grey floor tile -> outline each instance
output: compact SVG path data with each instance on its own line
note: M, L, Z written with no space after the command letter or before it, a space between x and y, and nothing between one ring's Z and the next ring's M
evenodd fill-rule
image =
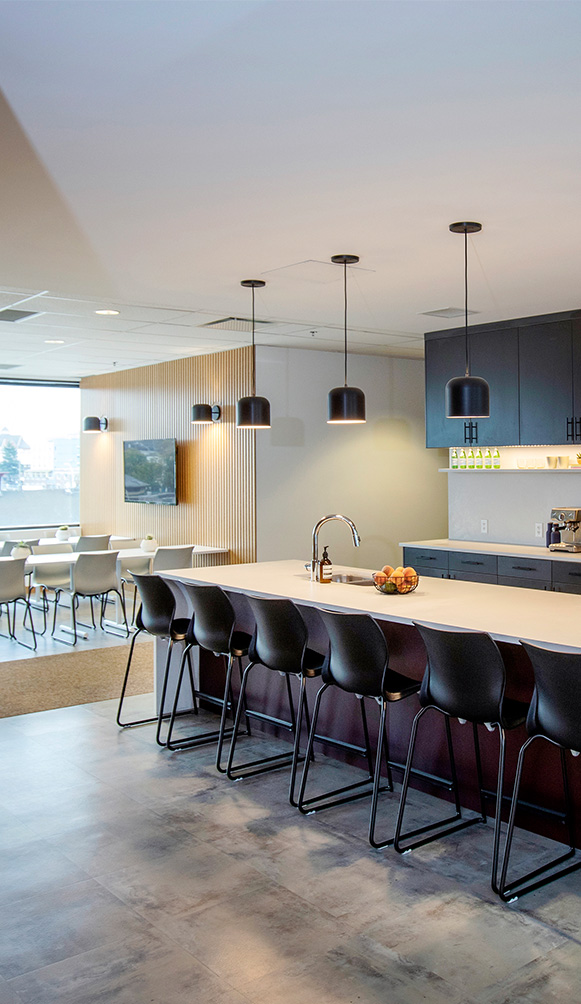
M491 904L464 893L451 898L440 897L432 899L421 896L420 889L413 904L388 914L366 929L366 936L397 952L410 963L433 971L459 989L468 987L473 995L498 982L515 970L536 959L541 958L556 947L566 943L562 934L525 917L510 913L502 903Z
M143 933L148 927L143 920L96 882L89 880L48 892L38 892L12 901L9 908L0 913L0 975L7 979L78 954L100 945L112 944L131 933Z
M123 869L98 876L98 881L138 913L157 925L163 925L166 918L197 908L206 907L231 895L241 887L251 887L253 882L260 881L261 877L249 864L237 861L206 843L191 841L185 841L168 856L146 861L129 862Z
M540 958L517 970L476 997L477 1004L549 1004L549 1002L578 1001L581 995L581 945L576 942L568 942Z
M5 848L2 853L2 866L0 870L0 908L4 910L9 909L11 901L24 897L31 892L45 894L85 880L89 877L87 872L75 864L60 850L45 840L34 839L16 844L9 849Z
M190 1004L195 1001L203 1001L207 1004L244 1004L243 998L185 951L155 932L151 934L123 939L114 944L92 950L70 959L39 969L10 981L9 987L19 994L18 1000L28 1004L138 1004Z
M282 972L273 973L244 986L244 993L253 1004L327 1004L387 1004L472 1004L465 991L460 992L432 972L410 964L385 948L366 944L363 939L345 940L341 946L304 963L298 963Z
M347 928L340 921L277 885L262 877L226 895L209 907L167 918L164 925L164 932L217 974L242 991L247 983L270 973L277 972L296 962L304 962L341 945Z

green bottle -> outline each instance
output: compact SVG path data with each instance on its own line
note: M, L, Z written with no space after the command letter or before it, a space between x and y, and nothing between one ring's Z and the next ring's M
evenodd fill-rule
M474 469L475 463L474 458L474 454L472 449L470 449L467 454L467 468L470 469Z
M480 470L483 469L483 460L482 453L480 449L478 449L475 454L475 468Z
M500 469L501 466L499 450L496 448L493 452L492 456L493 458L493 469Z
M486 449L484 456L484 468L488 470L492 469L492 456L490 450Z
M458 469L458 456L457 451L454 447L451 452L450 461L450 465L451 469Z
M465 451L461 448L459 455L459 468L462 469L466 469L466 456Z

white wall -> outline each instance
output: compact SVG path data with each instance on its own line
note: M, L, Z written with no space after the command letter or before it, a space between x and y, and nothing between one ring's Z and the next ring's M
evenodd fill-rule
M424 394L424 361L364 355L349 355L349 384L362 388L366 394L367 424L335 427L327 424L327 391L343 382L343 358L339 353L257 347L257 392L271 401L272 429L256 433L257 503L257 560L288 558L310 559L312 527L322 515L339 511L355 521L362 539L361 547L354 550L348 528L341 523L327 524L322 532L319 545L328 544L333 563L375 568L400 562L400 540L447 536L447 476L438 472L438 468L447 466L448 451L425 449Z

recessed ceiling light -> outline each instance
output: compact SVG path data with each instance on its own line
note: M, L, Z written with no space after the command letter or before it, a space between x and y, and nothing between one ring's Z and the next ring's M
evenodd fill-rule
M114 309L100 309L95 311L96 314L108 316L119 315L121 311Z
M46 339L44 344L65 344L65 341L61 339Z

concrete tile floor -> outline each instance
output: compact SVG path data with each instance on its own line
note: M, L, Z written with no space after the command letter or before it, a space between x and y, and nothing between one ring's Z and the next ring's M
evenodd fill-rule
M184 1004L203 1000L207 1004L417 1004L539 1004L558 999L578 1000L581 981L581 873L505 906L488 889L492 827L478 826L402 857L389 850L373 851L366 842L367 800L303 818L287 803L287 770L233 784L214 770L214 746L172 754L156 747L151 726L122 732L114 725L115 701L0 720L0 1004ZM330 787L346 781L356 770L324 757L317 762L316 783ZM440 807L433 798L413 792L410 820L424 820ZM543 843L529 834L518 834L517 853L528 858L543 853ZM241 741L249 752L282 748L278 740L255 737ZM383 796L383 826L392 828L398 795ZM199 715L201 729L208 726L212 716ZM136 711L149 697L131 699Z

